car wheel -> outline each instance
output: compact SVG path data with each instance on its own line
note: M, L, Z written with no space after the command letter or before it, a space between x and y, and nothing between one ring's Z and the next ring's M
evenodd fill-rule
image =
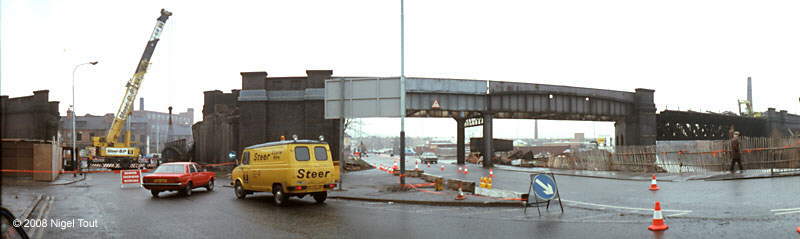
M319 193L314 193L313 196L314 200L318 203L322 203L326 200L327 196L327 192L317 192Z
M282 187L281 185L276 185L273 189L273 195L274 203L278 206L285 206L287 199L288 201L288 196L283 192Z
M160 192L161 191L155 190L151 190L151 193L152 197L157 198L158 198L158 196Z
M189 196L191 196L192 192L192 184L190 181L186 186L183 191L183 194L188 197Z
M207 191L213 191L214 187L214 181L212 178L208 183L206 187Z
M239 181L236 181L234 188L234 192L236 197L239 199L243 199L245 198L247 193L246 192Z

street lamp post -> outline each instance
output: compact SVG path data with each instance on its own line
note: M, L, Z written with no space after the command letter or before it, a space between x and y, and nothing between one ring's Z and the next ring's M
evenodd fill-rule
M77 177L77 171L78 167L77 156L78 152L76 146L76 137L77 133L76 122L77 112L76 114L75 93L75 79L77 69L81 66L90 64L95 66L99 61L93 61L79 64L74 67L72 74L72 114L73 112L72 119L72 126L73 130L72 135L72 150L73 172L73 177Z
M400 145L400 186L403 187L405 186L405 167L406 163L405 161L406 157L405 152L405 130L404 132L405 120L406 109L405 102L405 86L404 63L404 0L401 0L400 14L401 20L401 24L400 28L401 32L401 37L400 41L401 43L400 50L401 48L400 61L400 114L401 118Z

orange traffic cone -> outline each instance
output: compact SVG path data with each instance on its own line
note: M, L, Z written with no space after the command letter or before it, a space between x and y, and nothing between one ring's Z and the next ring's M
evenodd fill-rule
M465 176L466 175L469 173L468 168L465 167L463 172Z
M457 171L458 169L458 173L462 173L463 172L463 168L462 167L458 167Z
M651 186L650 184L649 190L654 191L656 191L660 189L658 185L657 184L656 176L654 173L651 180Z
M428 162L427 165L428 168L430 168L430 162Z
M465 198L464 194L461 187L459 187L457 197L456 195L455 200L464 200Z
M491 169L489 169L489 176L490 178L494 178L495 177L493 173L493 170Z
M443 165L441 165L440 169L443 173L445 170L445 166Z
M649 227L648 225L648 230L655 231L662 231L666 230L670 227L669 226L665 224L661 210L660 202L656 201L653 215L653 219L652 223Z

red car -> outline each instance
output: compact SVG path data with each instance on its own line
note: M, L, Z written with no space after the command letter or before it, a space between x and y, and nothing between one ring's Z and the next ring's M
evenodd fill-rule
M158 197L159 192L168 191L177 191L186 196L190 196L193 188L204 187L209 191L212 191L214 187L214 182L216 174L214 172L200 171L201 166L196 163L190 162L174 162L160 165L153 173L143 177L143 187L150 190L153 197Z

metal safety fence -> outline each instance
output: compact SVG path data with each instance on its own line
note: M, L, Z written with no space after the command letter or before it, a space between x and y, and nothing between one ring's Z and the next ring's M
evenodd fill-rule
M610 150L602 150L596 149L575 152L569 155L553 156L548 159L547 166L553 168L581 170L611 171L677 173L707 173L729 171L731 164L731 140L702 140L700 141L662 141L650 146L617 146ZM745 170L776 174L787 172L800 172L800 138L783 138L741 137L740 142L740 148L742 159L742 165Z

